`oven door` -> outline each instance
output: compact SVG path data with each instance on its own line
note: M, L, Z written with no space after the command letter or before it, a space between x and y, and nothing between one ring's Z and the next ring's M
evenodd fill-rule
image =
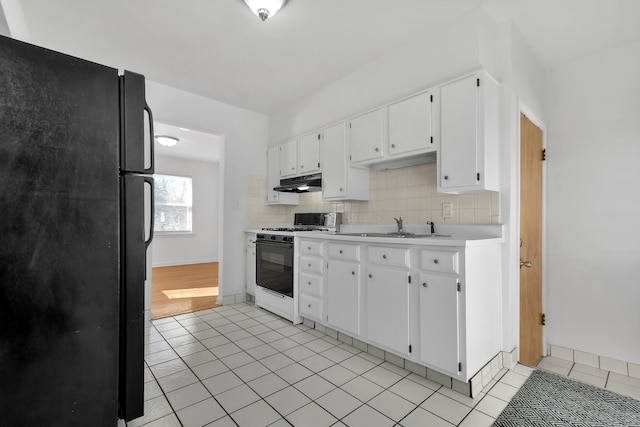
M264 288L289 297L293 297L293 244L291 243L256 240L256 284Z

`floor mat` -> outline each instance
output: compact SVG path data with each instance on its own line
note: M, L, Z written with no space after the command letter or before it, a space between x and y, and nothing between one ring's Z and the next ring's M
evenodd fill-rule
M569 426L591 427L600 426L621 427L640 426L640 401L616 393L540 370L535 370L494 423L493 427L507 427L516 426L520 427Z

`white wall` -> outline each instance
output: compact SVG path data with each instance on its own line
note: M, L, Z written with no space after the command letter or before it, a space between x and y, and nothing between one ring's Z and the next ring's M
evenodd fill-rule
M439 28L431 28L421 38L410 44L401 46L372 63L306 97L284 109L270 115L270 143L276 143L286 139L369 110L397 99L431 87L480 68L479 49L479 28L485 12L478 8L467 14L454 24Z
M548 294L547 331L549 343L640 364L640 181L640 39L633 42L570 62L547 72L548 154Z
M524 106L539 119L544 120L543 102L544 84L544 70L519 30L509 19L496 26L494 66L502 84L501 116L502 120L501 149L501 184L500 195L501 217L505 232L502 263L503 267L502 285L503 323L503 351L510 351L519 345L519 203L520 199L519 188L520 138L519 131L520 109Z
M155 234L152 253L154 267L209 262L217 262L219 258L219 245L220 241L218 212L219 170L219 163L155 155L155 173L162 174L188 176L192 178L193 203L192 218L193 233L186 235L169 235Z
M247 214L246 209L247 177L251 175L266 175L266 152L268 129L268 120L267 116L153 82L147 80L147 100L154 114L154 120L165 123L224 136L224 150L220 165L220 205L222 209L222 215L219 219L222 239L222 249L219 255L220 263L220 296L245 293L244 268L244 231Z

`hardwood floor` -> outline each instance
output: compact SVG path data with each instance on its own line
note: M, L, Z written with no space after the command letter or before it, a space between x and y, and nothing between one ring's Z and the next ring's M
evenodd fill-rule
M157 319L209 308L217 307L216 301L218 294L218 262L206 263L161 267L152 268L152 318Z

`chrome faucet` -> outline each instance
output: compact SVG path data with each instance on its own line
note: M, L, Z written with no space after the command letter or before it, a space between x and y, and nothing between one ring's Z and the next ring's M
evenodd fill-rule
M398 233L403 233L403 219L401 215L399 218L394 218L395 222L396 221L398 229Z
M434 222L430 221L427 221L426 224L429 225L430 225L430 233L433 237L436 233L435 232L435 226Z

